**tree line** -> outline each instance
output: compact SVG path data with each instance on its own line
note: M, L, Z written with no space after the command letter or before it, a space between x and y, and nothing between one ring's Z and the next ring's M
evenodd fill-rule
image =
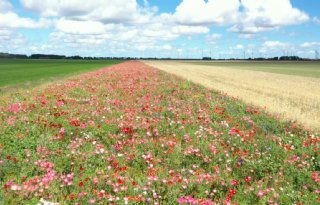
M27 55L18 54L0 53L0 60L1 58L4 59L55 59L57 60L62 59L81 60L113 60L111 59L118 60L128 60L133 58L119 57L84 57L76 55L76 56L55 55L51 54L33 54L29 56Z
M61 59L82 60L198 60L200 59L184 59L178 58L180 59L172 58L159 58L155 57L151 58L145 58L139 57L141 58L129 57L84 57L76 55L76 56L55 55L51 54L33 54L29 56L28 55L18 54L0 53L0 59L53 59ZM214 59L210 57L204 57L200 60L234 60L263 61L302 61L311 60L313 59L302 58L298 56L281 56L279 57L265 58L261 57L257 58L247 58L243 59L239 58L232 58Z

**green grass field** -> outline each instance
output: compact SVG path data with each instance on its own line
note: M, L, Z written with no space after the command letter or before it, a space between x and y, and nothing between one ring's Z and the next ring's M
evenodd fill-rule
M249 70L267 72L272 73L292 75L310 77L320 78L320 62L218 62L214 61L216 62L192 62L193 64L213 66L223 67L236 69Z
M37 82L41 82L46 81L53 78L55 79L67 76L81 73L113 65L123 61L111 60L97 60L93 61L87 60L27 60L5 59L0 59L0 87L9 86L14 85L14 86L18 85L33 84Z

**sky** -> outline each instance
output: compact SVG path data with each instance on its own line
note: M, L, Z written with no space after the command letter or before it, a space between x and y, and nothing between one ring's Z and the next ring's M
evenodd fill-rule
M320 0L314 0L89 0L0 0L0 52L16 53L29 55L34 53L90 56L133 57L155 57L194 58L209 57L216 58L269 57L287 55L296 55L309 58L315 58L316 51L320 51Z

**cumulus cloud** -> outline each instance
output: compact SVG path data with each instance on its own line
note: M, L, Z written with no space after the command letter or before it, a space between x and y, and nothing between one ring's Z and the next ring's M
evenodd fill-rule
M66 17L78 20L100 21L105 23L116 22L122 23L129 22L138 22L145 21L149 14L148 15L149 10L140 9L138 3L134 0L116 0L118 1L110 0L92 0L88 1L70 0L66 1L56 0L21 0L22 5L27 9L34 12L46 17Z
M56 24L56 27L59 31L67 33L83 35L81 34L101 34L105 33L105 26L101 22L89 21L82 21L68 20L61 18L63 19L58 20Z
M220 34L212 34L210 35L209 35L205 38L208 40L214 41L218 40L222 38L222 35Z
M21 17L16 13L13 11L13 7L9 1L5 0L0 0L0 28L9 28L13 29L22 28L27 28L34 29L48 27L51 25L51 21L47 19L42 18L38 20L33 20L35 19Z
M270 0L266 1L262 0L241 0L242 11L240 15L239 22L233 26L230 30L235 32L244 33L254 33L271 30L283 26L302 23L309 20L309 16L305 13L296 8L294 8L289 0Z
M239 0L210 0L206 1L202 0L183 0L177 8L175 13L173 16L178 23L186 25L194 25L217 24L227 24L231 23L235 21L237 17L237 13L240 4Z
M240 0L207 0L209 1L201 0L183 0L177 8L175 14L174 12L173 17L179 24L186 25L233 25L230 29L230 31L245 34L251 34L275 29L283 26L297 24L308 21L309 17L307 14L292 6L290 0Z
M4 0L0 0L0 12L4 12L12 9L12 5L8 2L10 1Z
M140 50L144 50L156 45L158 41L171 41L182 35L192 35L205 34L209 32L209 28L205 26L184 25L180 25L175 22L170 14L165 13L156 15L157 8L150 7L146 0L144 6L140 6L135 0L119 0L115 1L107 0L103 1L99 0L94 0L83 2L76 0L65 1L55 0L21 0L22 5L27 9L36 13L43 17L57 18L55 25L55 35L63 33L66 39L70 39L76 35L77 41L73 44L81 44L85 42L103 42L92 39L91 35L96 35L93 39L104 39L119 45L121 40L124 45L125 41L137 42L151 45L147 46L136 45Z
M217 41L222 38L222 35L220 34L210 34L212 35L208 35L205 37L205 41L212 45L218 44L217 43Z
M276 53L286 55L295 55L293 54L296 50L295 45L292 44L287 42L273 41L265 41L260 48L259 52L267 54L271 54Z
M263 43L264 48L265 47L272 48L280 48L292 46L290 45L292 44L283 42L277 41L267 41Z
M52 23L52 21L45 19L39 19L38 21L28 18L19 17L16 13L10 11L5 13L0 13L0 27L5 28L28 28L32 29L43 28L49 27Z
M27 10L35 13L39 17L33 18L20 17L19 10L14 10L9 0L0 0L0 39L19 38L22 46L27 45L24 37L11 34L20 28L37 29L47 27L54 27L45 44L35 42L28 46L29 52L44 52L59 53L69 55L75 54L105 56L109 54L139 52L162 51L167 54L171 50L176 50L181 47L171 43L182 35L192 39L192 35L202 35L207 43L212 47L222 38L222 34L209 34L211 25L232 27L228 31L237 32L241 38L251 38L256 37L257 33L279 28L283 26L301 23L311 19L307 14L293 7L289 0L182 0L173 13L158 13L156 8L151 8L147 0L142 1L140 6L136 0L92 0L88 1L70 0L66 1L58 0L20 0L21 5ZM288 43L276 41L265 41L261 47L261 52L288 49L294 47ZM247 46L235 45L231 48L236 52L247 49ZM318 46L316 42L307 42L299 47ZM319 18L313 17L312 22L318 22Z
M173 32L173 33L185 35L201 34L205 34L209 32L209 28L208 28L204 26L174 26L172 30Z
M244 46L240 44L237 44L234 48L238 50L240 50L244 49Z
M316 47L320 47L320 42L304 42L306 43L302 43L300 46L304 48Z
M163 45L162 48L165 50L172 50L174 48L170 45L166 44L167 45Z
M9 52L14 51L12 52L19 53L26 53L24 47L28 42L26 38L22 35L15 32L11 30L3 28L0 28L0 48L2 51Z

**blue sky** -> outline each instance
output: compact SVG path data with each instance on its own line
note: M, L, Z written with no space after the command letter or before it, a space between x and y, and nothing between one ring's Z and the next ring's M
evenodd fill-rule
M40 53L89 56L176 57L187 58L199 58L203 56L220 57L269 57L289 54L312 58L315 57L315 50L320 50L320 1L312 0L201 0L107 0L103 1L95 0L87 1L71 0L67 1L51 0L0 0L0 52L20 53L25 54Z

